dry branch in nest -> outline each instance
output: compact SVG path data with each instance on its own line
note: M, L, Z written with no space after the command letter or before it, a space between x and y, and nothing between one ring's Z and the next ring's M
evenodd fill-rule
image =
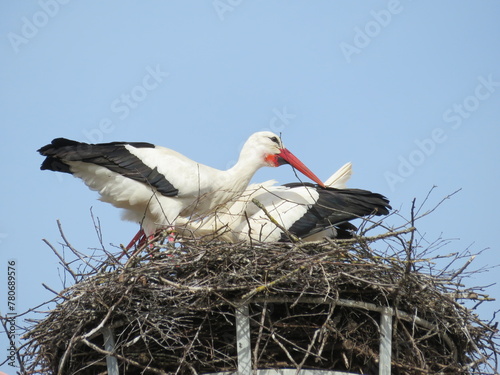
M464 299L479 302L489 300L480 289L463 287L461 280L466 275L467 261L459 270L435 270L434 258L415 244L413 226L405 229L372 237L363 236L348 240L328 240L313 243L241 244L184 242L175 246L162 244L161 240L122 264L113 261L113 256L99 262L85 260L88 274L70 269L70 263L61 259L63 265L78 282L58 294L57 305L49 314L32 326L25 336L28 343L22 352L27 373L66 374L106 374L106 359L116 358L122 374L192 374L238 370L235 311L242 306L249 306L252 368L281 368L333 370L372 374L379 372L380 310L390 306L392 313L392 374L467 374L496 372L499 334L495 326L481 320L463 304ZM114 345L111 352L102 339L104 330L113 331ZM463 255L450 255L450 264L462 259Z

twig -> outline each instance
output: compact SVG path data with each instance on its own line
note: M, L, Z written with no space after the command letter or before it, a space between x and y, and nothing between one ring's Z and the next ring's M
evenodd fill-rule
M42 283L42 285L43 287L51 292L57 296L63 299L68 299L68 298L58 292L57 292L48 286L44 283Z
M164 278L160 276L159 279L164 284L172 286L180 290L186 290L194 293L202 291L209 293L213 291L214 291L214 289L209 287L194 287L180 284Z
M101 354L108 356L112 356L124 362L144 370L158 374L163 375L167 375L168 373L160 369L150 366L145 366L135 361L125 357L115 352L111 352L107 351L92 343L85 338L81 337L79 340L93 350Z
M458 275L462 274L465 269L473 262L476 256L474 255L472 255L466 263L458 270L452 274L449 278L450 281L455 279Z
M258 370L259 354L258 356L260 343L262 339L263 331L265 324L265 320L267 313L267 306L268 302L264 301L262 309L260 321L258 324L259 328L257 337L256 342L254 346L253 361L253 368Z
M90 209L92 221L100 244L101 246L102 250L106 252L105 247L103 241L103 236L102 232L99 218L94 216L93 210L92 206Z
M86 265L92 269L92 271L97 271L95 267L93 266L81 256L79 252L72 246L66 237L62 228L62 223L58 220L56 220L60 234L65 243L72 252Z
M273 224L277 226L280 230L288 236L292 242L301 242L301 240L296 236L291 233L284 227L280 224L278 222L274 217L272 217L264 205L255 198L253 198L252 201L256 206L260 208Z
M77 276L76 275L69 265L64 259L58 252L50 243L48 240L44 239L41 240L50 247L50 248L59 259L64 267L70 274L73 278L73 279L76 283L78 280Z
M413 252L414 238L415 231L411 231L410 238L408 242L408 248L405 247L406 253L407 251L407 255L406 262L407 260L405 274L410 275L412 262L411 261L413 256ZM415 203L416 199L415 197L412 201L411 212L411 222L410 220L411 227L415 227Z
M57 375L61 375L64 374L64 367L68 358L70 355L74 344L77 340L77 336L81 329L83 325L83 322L80 322L77 329L74 331L72 336L59 362Z
M427 211L421 215L416 217L415 220L418 220L430 214L436 210L445 200L449 199L456 194L462 190L461 188L449 194L443 198L431 209ZM430 194L434 188L434 186L429 193ZM420 211L421 207L417 210ZM426 198L424 202L428 199ZM418 216L418 211L417 213Z

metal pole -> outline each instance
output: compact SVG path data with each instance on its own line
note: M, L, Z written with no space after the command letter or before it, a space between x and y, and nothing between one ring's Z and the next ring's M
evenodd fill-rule
M380 335L379 358L379 375L391 375L392 342L392 318L393 312L392 308L384 308L381 314L380 323Z
M238 366L238 375L252 375L251 352L250 328L248 304L244 305L236 308L236 334L237 344Z
M115 341L113 333L113 330L108 327L109 326L104 326L101 330L104 340L104 347L106 351L114 353L115 351ZM106 355L106 361L107 365L108 375L119 375L119 371L118 362L115 356Z

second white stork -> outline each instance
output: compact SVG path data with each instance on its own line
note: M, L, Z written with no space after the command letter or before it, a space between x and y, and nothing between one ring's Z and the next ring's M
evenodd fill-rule
M266 166L276 167L287 163L321 186L321 181L283 145L280 137L271 132L260 132L252 134L242 148L238 162L230 169L223 171L198 163L171 149L142 142L118 142L91 144L58 138L38 150L45 158L40 169L69 173L82 179L89 188L99 192L101 200L126 210L123 218L141 223L142 229L147 236L154 234L158 228L175 225L175 221L180 217L195 219L206 215L244 191L255 172L260 168Z
M268 242L289 241L289 235L310 241L319 240L325 237L338 238L350 237L357 228L348 221L371 215L387 215L390 208L388 199L379 194L360 189L349 189L344 186L351 175L351 163L347 163L325 182L326 188L306 183L291 183L277 186L273 180L251 185L239 197L223 206L214 214L200 221L177 223L184 228L178 232L184 236L210 239L215 238L229 242L250 241ZM260 207L253 202L258 201ZM270 218L275 219L274 224Z

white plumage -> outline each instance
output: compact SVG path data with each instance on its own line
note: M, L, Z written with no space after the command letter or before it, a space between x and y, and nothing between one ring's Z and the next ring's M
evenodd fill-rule
M223 206L218 208L216 213L198 221L182 219L177 222L177 229L180 235L209 238L214 237L228 242L251 241L274 242L280 240L283 234L279 227L272 223L268 216L272 216L279 224L288 229L300 218L306 213L309 207L318 201L319 193L314 187L303 185L291 189L287 186L277 185L277 181L270 180L265 182L251 185L240 195ZM352 174L352 164L348 162L326 180L324 186L340 189L344 189ZM259 201L268 211L268 215L256 205L252 203L253 198Z
M317 183L322 183L313 173L282 145L280 138L272 132L259 132L252 135L243 146L238 162L230 169L223 171L198 163L171 149L146 143L113 142L93 145L60 138L53 140L51 144L42 147L39 152L46 157L40 169L71 173L82 179L89 188L98 192L101 200L126 210L124 218L140 222L146 235L152 235L159 227L172 226L179 217L197 219L205 216L244 191L255 172L260 168L266 166L276 167L285 163L290 164Z
M337 237L339 231L355 229L348 221L360 217L372 214L380 215L388 213L389 203L385 197L365 190L355 189L346 189L346 184L352 173L352 163L347 163L325 181L325 188L309 184L295 184L277 185L273 180L251 185L239 196L217 209L216 213L198 221L190 221L182 220L177 223L177 229L180 236L211 239L215 238L229 242L250 241L272 242L287 240L287 234L282 228L294 235L309 240L318 240L327 237ZM267 213L254 203L254 198L264 207ZM276 220L278 226L271 221L269 216Z

